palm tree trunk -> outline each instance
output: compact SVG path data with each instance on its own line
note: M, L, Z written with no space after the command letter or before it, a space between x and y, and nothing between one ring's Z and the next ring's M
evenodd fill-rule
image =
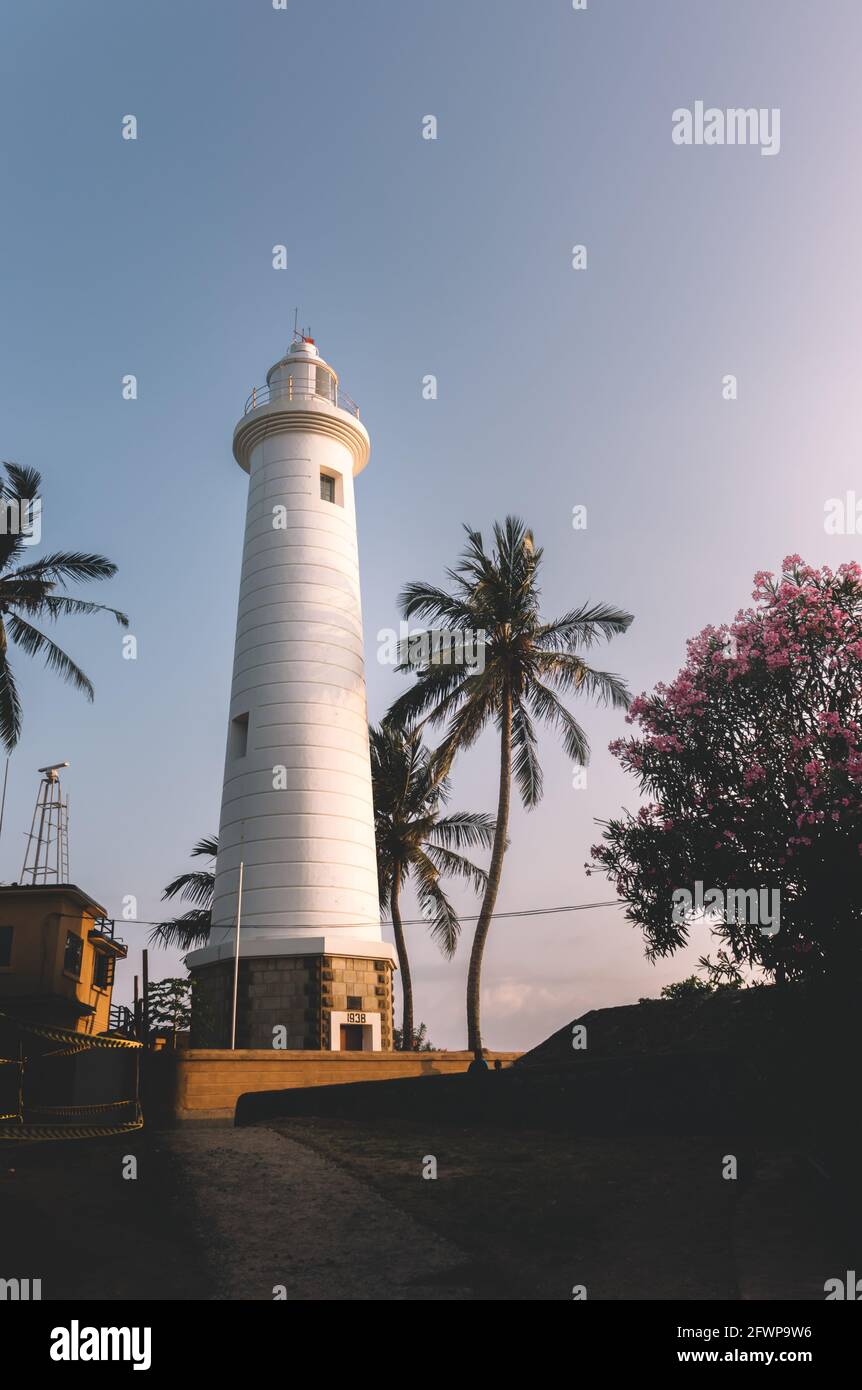
M399 904L399 888L396 881L392 889L390 903L395 941L401 975L403 1001L401 1050L413 1051L414 1034L413 1003L413 993L410 969Z
M480 1019L480 986L482 957L500 885L503 861L507 842L511 787L512 713L511 693L507 690L504 696L501 717L500 775L496 826L487 883L473 941L468 974L467 995L468 1048L473 1051L475 1060L482 1060L482 1049Z

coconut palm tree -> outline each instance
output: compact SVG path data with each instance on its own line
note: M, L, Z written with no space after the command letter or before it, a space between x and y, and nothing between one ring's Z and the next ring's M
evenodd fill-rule
M522 521L512 516L494 526L494 546L488 553L481 533L465 525L467 543L455 568L447 571L452 591L421 582L410 583L399 597L404 618L415 618L460 637L461 650L473 651L478 633L480 659L444 661L434 657L401 666L416 673L416 683L395 702L388 718L411 725L419 719L432 725L448 724L437 755L436 775L447 774L456 754L472 745L491 721L500 737L498 807L490 867L471 951L467 991L468 1045L481 1066L480 983L483 953L499 889L507 840L513 771L523 805L531 810L542 797L542 781L534 719L546 721L560 734L567 756L577 765L586 765L590 753L587 736L557 695L584 693L619 708L627 708L630 696L620 676L591 668L581 653L598 641L626 631L633 616L605 603L585 604L548 623L541 619L538 575L543 553Z
M218 837L213 834L199 841L191 851L192 857L206 857L212 861L212 867L205 870L194 870L180 875L168 884L161 895L163 901L179 896L180 900L195 903L194 907L180 916L157 925L150 934L149 943L155 947L177 947L185 952L206 944L210 936L212 907L215 879L215 860L218 849Z
M98 554L79 552L54 552L26 564L17 564L29 538L19 522L26 509L40 498L41 478L37 471L5 462L5 478L0 475L0 509L4 522L0 537L0 738L9 752L17 745L22 725L22 709L9 658L10 641L31 656L43 656L47 666L93 701L93 684L72 659L43 632L32 624L31 619L53 621L63 616L105 612L113 615L121 626L128 626L128 618L118 610L69 596L63 591L69 581L84 582L112 578L118 567Z
M458 917L439 881L443 875L468 881L478 893L486 888L488 874L458 851L480 847L490 848L494 838L494 821L488 814L463 812L441 815L451 791L447 777L436 772L434 755L423 745L420 731L386 721L378 728L369 729L380 907L391 914L403 994L401 1048L411 1050L414 1044L412 979L400 908L400 895L408 878L412 878L418 897L420 909L444 955L453 957L461 928Z

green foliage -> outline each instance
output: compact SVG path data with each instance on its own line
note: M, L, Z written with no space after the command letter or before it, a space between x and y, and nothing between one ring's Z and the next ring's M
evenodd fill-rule
M10 753L19 740L22 724L21 701L9 659L9 647L13 643L30 656L43 658L46 666L92 701L94 694L92 683L82 670L45 632L33 625L33 620L50 624L65 616L108 613L122 626L129 626L126 615L113 608L69 596L64 591L69 582L84 583L111 578L116 572L116 564L97 554L85 552L54 552L20 565L28 533L19 526L7 526L0 534L0 740ZM5 478L0 475L0 506L7 515L17 516L20 521L24 507L41 501L41 478L38 472L10 463L3 464Z
M415 684L395 701L390 716L409 725L415 720L447 726L437 757L447 772L456 754L472 746L488 725L499 726L502 709L511 706L511 743L514 777L524 806L531 809L542 797L542 774L538 759L536 722L547 724L559 734L568 758L578 766L588 763L588 737L558 696L586 695L620 709L628 708L629 694L620 676L591 667L582 655L600 641L625 632L632 621L631 615L605 603L585 604L549 622L541 618L539 575L543 552L522 520L511 516L493 527L494 546L488 549L481 533L465 525L467 543L454 568L449 569L450 591L420 581L407 584L399 599L403 616L463 637L463 650L470 650L470 638L480 635L484 660L479 667L467 658L441 663L433 658L423 666L405 662L401 669L416 676Z
M441 884L442 877L459 878L480 894L487 884L487 872L463 854L464 849L491 848L496 823L489 814L463 812L443 814L450 792L449 779L436 768L432 753L423 745L421 731L408 729L393 721L386 721L378 728L370 727L370 747L380 908L397 913L398 896L408 877L412 877L422 914L429 925L431 934L447 958L455 954L460 928L458 916Z
M698 968L705 972L706 977L713 989L736 989L745 986L746 982L742 969L731 957L726 950L719 949L714 961L708 956L699 957ZM755 980L751 982L751 987L757 987L760 982Z
M694 974L683 980L664 986L660 992L660 998L674 1000L713 994L717 988Z
M190 910L177 917L158 924L150 934L150 945L157 947L176 947L186 952L205 945L209 939L211 924L211 912L215 880L215 860L218 850L218 838L213 834L199 841L192 850L192 857L203 857L212 860L210 869L186 872L173 880L163 890L162 901L179 896L180 900L196 904Z
M414 1030L412 1051L427 1052L438 1051L427 1038L427 1025L422 1021ZM395 1050L402 1050L402 1032L397 1027L394 1031Z
M670 955L688 942L691 924L707 920L731 967L760 970L777 981L859 979L862 967L862 569L856 562L815 569L790 554L778 574L755 574L754 604L728 624L707 627L688 643L688 660L675 679L632 701L629 719L639 727L635 736L613 742L610 749L637 781L644 805L602 823L602 841L592 849L592 863L614 883L629 920L643 931L649 959ZM718 971L724 984L733 980L726 967ZM763 930L764 902L772 930Z
M187 1030L190 1026L192 1005L192 981L187 977L169 977L149 985L148 999L149 1005L149 1021L151 1029L170 1028L175 1032Z

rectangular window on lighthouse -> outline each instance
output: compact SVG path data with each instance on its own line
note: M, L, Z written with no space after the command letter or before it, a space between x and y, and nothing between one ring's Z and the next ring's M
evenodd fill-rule
M246 756L248 744L248 738L249 716L247 712L236 717L231 721L230 732L230 751L232 759Z
M335 477L322 473L320 475L320 492L321 500L331 503L335 503Z

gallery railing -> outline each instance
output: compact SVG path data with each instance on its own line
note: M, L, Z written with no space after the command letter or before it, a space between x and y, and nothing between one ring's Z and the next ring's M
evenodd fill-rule
M270 386L254 387L245 402L244 415L262 405L282 401L290 401L307 399L324 401L346 411L358 419L360 415L359 407L341 387L327 380L327 387L318 389L316 385L289 377Z

